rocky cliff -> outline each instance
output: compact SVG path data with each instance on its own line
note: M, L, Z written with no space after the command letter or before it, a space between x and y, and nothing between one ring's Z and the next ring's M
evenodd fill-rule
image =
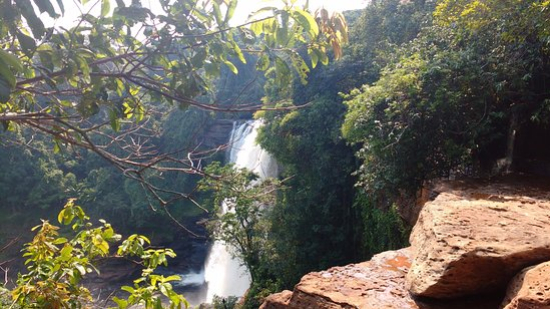
M550 180L510 176L499 180L485 181L476 180L445 182L437 186L438 196L424 206L411 235L411 247L379 254L367 262L345 266L308 274L295 286L294 291L286 291L269 296L262 305L261 309L311 308L326 309L347 308L368 309L391 308L452 309L456 308L483 309L519 309L550 308L550 230Z

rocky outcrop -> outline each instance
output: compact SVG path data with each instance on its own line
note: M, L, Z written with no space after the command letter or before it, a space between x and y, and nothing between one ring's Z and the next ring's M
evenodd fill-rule
M524 270L513 278L509 285L505 298L501 306L504 309L550 309L550 262L546 262L536 266L528 268Z
M407 248L397 251L390 251L374 256L371 261L340 267L335 267L325 271L311 273L304 276L291 295L287 291L270 296L260 308L265 309L300 308L334 309L339 308L370 308L374 309L383 308L417 308L404 287L404 281L405 275L410 265L411 250Z
M266 309L330 309L343 308L368 309L372 308L419 309L550 309L550 262L521 271L526 267L550 260L550 195L548 191L550 182L513 177L491 182L473 181L444 183L434 188L442 194L425 206L411 235L411 248L381 253L368 262L340 267L335 267L325 271L307 274L293 290L269 296L261 308ZM509 285L507 297L502 301L507 283L520 272Z
M264 301L264 302L260 308L267 309L282 309L289 308L289 305L293 292L288 290L283 290L285 291L268 296Z
M547 233L550 227L550 204L544 191L530 190L523 190L521 196L513 192L519 188L503 183L470 189L466 187L462 187L442 193L432 202L426 204L411 235L411 243L415 250L415 258L407 278L407 288L415 295L439 298L454 298L467 295L482 294L504 288L509 280L523 268L550 259L550 234Z
M434 300L413 298L405 288L405 276L410 267L412 251L408 248L395 251L389 251L376 255L368 262L340 267L335 267L325 271L307 274L295 287L293 292L285 291L269 296L259 309L397 309L479 309L496 308L500 301L501 297L492 295L485 297L454 300L449 302Z
M212 121L206 130L200 141L202 147L206 149L212 149L220 147L226 146L230 138L231 132L233 130L234 122L233 120L221 119L217 119L214 121Z

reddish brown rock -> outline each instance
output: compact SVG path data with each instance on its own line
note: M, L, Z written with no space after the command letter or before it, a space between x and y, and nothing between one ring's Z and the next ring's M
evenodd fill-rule
M292 291L284 290L282 292L270 295L264 301L264 302L260 308L269 309L284 309L288 308L290 300L293 294Z
M335 267L325 271L311 273L304 276L289 299L288 291L270 296L260 308L265 309L275 309L290 308L311 309L362 308L366 309L397 308L405 309L410 308L418 308L409 296L408 292L404 288L404 277L410 265L410 248L397 251L390 251L374 256L372 261L340 267Z
M410 265L411 249L407 248L396 251L385 252L374 256L371 261L342 267L335 267L325 271L306 274L295 288L294 292L286 291L269 296L260 308L265 309L466 309L496 309L501 301L502 296L454 300L447 302L432 300L421 300L412 298L405 288L405 277Z
M509 285L505 298L500 308L509 309L550 309L550 262L546 262L533 267L527 268L513 278Z
M448 188L433 201L426 204L411 235L411 243L415 250L415 260L407 276L407 287L412 294L438 298L452 298L489 292L504 288L511 277L524 268L550 259L550 204L547 184L543 183L534 184L526 182L515 183L513 178L503 182L486 184L468 182L467 185Z

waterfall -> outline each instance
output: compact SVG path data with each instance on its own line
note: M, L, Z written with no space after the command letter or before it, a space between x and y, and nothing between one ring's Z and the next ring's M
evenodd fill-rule
M245 267L241 266L241 261L232 257L227 246L222 241L215 241L212 246L206 260L204 271L204 278L207 284L206 302L211 302L215 295L222 297L235 296L240 297L244 295L250 284L250 275ZM249 121L239 125L234 124L230 139L229 158L230 163L234 163L237 168L246 168L252 171L258 175L260 179L277 176L277 163L266 151L256 144L257 130L262 124L261 120ZM227 211L226 205L222 205L222 211Z

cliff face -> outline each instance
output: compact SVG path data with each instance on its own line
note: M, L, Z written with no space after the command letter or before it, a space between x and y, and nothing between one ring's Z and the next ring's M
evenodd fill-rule
M436 199L426 204L411 235L411 248L381 253L373 257L371 261L342 267L335 267L325 271L307 274L294 289L269 296L262 305L262 309L307 308L331 309L342 308L391 308L402 309L415 308L430 309L477 308L482 309L511 308L550 308L550 268L547 263L535 266L550 260L550 183L544 180L514 177L489 182L477 181L459 181L443 183L436 188L440 193Z

